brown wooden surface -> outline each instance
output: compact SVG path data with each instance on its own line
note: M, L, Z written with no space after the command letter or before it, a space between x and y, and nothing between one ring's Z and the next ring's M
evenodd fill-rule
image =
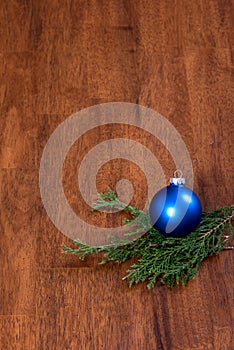
M2 0L0 8L0 94L1 108L0 131L1 234L0 257L0 350L22 349L141 350L161 349L178 350L230 350L233 346L232 332L233 320L233 251L226 251L203 264L199 275L184 288L180 287L171 290L158 284L152 291L148 291L145 284L128 289L128 282L121 279L130 263L120 265L96 266L99 258L94 257L81 262L77 258L61 254L60 246L62 242L71 243L49 220L41 202L38 181L39 164L43 149L52 131L71 114L91 105L105 102L122 101L137 103L154 109L170 120L181 134L190 152L195 172L195 189L201 198L204 208L233 204L233 140L231 25L232 6L229 0L186 1L180 0L107 1L103 0L89 1ZM101 171L97 180L100 191L108 185L114 185L121 175L130 179L136 189L135 204L140 205L144 199L144 177L133 165L117 162L113 171ZM160 152L160 162L168 178L174 170L173 165L167 152ZM101 142L107 131L104 127L91 138L83 136L83 146ZM146 135L133 129L125 130L131 138L147 143ZM148 147L156 152L153 139L148 139Z

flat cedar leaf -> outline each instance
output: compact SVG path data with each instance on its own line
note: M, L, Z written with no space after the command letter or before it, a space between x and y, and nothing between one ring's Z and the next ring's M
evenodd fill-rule
M83 260L88 255L94 253L105 252L104 259L98 264L104 264L112 262L124 262L134 257L138 259L127 272L126 276L121 279L129 279L130 288L134 284L141 282L148 281L147 288L152 289L158 280L163 284L167 284L171 288L177 284L186 285L188 281L195 277L199 273L199 268L204 259L214 254L218 254L224 249L234 249L228 246L230 239L234 232L234 229L231 222L234 217L234 207L220 207L214 210L210 210L202 214L201 222L195 231L183 238L167 238L163 236L154 228L149 225L150 220L148 212L144 212L120 201L114 191L108 188L107 192L98 194L99 199L93 204L93 210L98 210L104 208L115 208L131 214L132 220L128 218L125 219L125 224L129 226L129 232L125 235L131 237L131 241L126 241L117 237L110 236L110 244L96 247L89 246L77 239L73 241L77 246L75 249L62 244L63 252L76 255ZM134 219L136 222L131 231L131 223ZM139 233L143 233L139 238Z

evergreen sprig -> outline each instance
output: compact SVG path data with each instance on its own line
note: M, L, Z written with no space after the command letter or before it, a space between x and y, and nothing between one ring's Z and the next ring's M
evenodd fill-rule
M98 199L93 206L94 211L101 209L116 209L129 212L132 216L132 220L126 219L125 223L129 226L128 239L119 239L115 237L111 237L111 243L103 246L90 246L77 239L73 242L78 246L76 249L63 245L64 252L78 255L82 260L88 255L94 253L104 252L104 259L100 264L112 262L117 262L122 263L134 257L139 259L127 271L127 275L122 279L130 279L130 287L135 283L147 281L147 286L150 290L158 280L170 287L180 283L184 286L191 279L197 274L200 266L205 258L218 253L225 249L234 249L228 246L230 239L234 232L234 229L231 222L234 217L234 207L222 207L203 213L201 222L197 229L186 237L180 238L167 238L160 234L156 229L151 226L148 212L145 212L124 203L119 200L114 192L109 188L107 193L100 193ZM134 228L130 227L134 221ZM135 239L134 235L139 235Z

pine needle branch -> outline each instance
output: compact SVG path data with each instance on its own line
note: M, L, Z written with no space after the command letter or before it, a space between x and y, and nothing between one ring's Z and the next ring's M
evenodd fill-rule
M100 193L98 199L93 206L93 210L105 209L118 209L132 214L132 220L126 219L126 224L129 225L129 231L127 235L131 237L131 241L120 240L115 237L111 237L111 243L103 246L89 246L78 240L73 241L78 247L74 249L63 244L63 249L65 253L76 254L82 261L88 255L94 253L104 252L104 259L100 264L114 262L118 262L122 263L134 257L137 258L137 262L132 265L123 279L129 279L131 286L137 283L147 281L147 287L152 289L158 279L159 280L170 287L180 283L184 286L187 282L198 274L199 268L204 260L211 255L220 253L223 250L230 250L234 248L228 244L234 232L232 221L234 217L234 207L223 207L203 213L201 222L197 229L188 236L181 238L166 238L151 226L148 212L144 212L134 207L127 205L119 200L114 192L109 188L107 193ZM134 229L130 226L134 220ZM143 233L140 237L138 233ZM133 237L138 234L136 238Z

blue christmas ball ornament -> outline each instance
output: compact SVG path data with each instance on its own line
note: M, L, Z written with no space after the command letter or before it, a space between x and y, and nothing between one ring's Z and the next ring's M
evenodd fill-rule
M190 189L185 186L185 180L182 176L182 171L176 171L173 178L170 179L170 185L160 190L153 198L150 204L149 212L152 225L162 234L167 237L182 237L187 235L196 229L200 222L202 213L202 207L198 196ZM175 177L178 172L180 173L180 177Z

